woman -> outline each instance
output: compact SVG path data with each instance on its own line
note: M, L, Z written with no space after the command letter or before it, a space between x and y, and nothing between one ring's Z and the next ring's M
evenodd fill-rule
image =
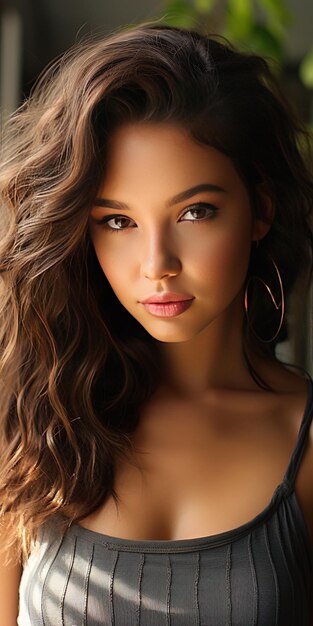
M304 161L306 133L285 103L264 59L239 52L218 38L148 23L76 47L46 70L30 97L9 121L2 165L3 235L1 246L1 500L2 529L1 604L5 612L1 626L19 626L99 624L292 625L312 624L313 452L313 383L309 373L277 359L275 345L288 337L285 309L300 277L306 293L312 274L312 181Z

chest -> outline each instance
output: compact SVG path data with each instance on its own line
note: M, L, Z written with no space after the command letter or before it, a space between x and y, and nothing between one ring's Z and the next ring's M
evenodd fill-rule
M301 403L291 411L272 403L258 408L246 406L245 410L237 413L224 403L223 409L177 405L168 404L152 408L152 413L146 414L133 438L136 449L132 463L124 463L116 468L115 488L120 500L117 510L113 498L109 498L100 509L80 522L89 529L109 535L132 539L185 539L216 534L238 527L254 518L268 505L276 487L282 480L295 444L302 415Z
M53 529L49 531L38 552L33 554L23 574L21 583L19 624L53 625L60 624L76 625L88 622L89 626L128 625L148 624L154 626L177 623L181 626L219 624L243 626L249 624L287 626L309 626L310 592L312 581L312 571L307 554L304 549L301 527L293 531L291 526L283 523L292 511L284 506L267 523L255 526L239 536L229 537L222 544L220 539L186 540L179 542L127 543L119 538L107 543L97 534L80 527L71 527L64 540L54 539ZM282 529L283 543L278 539L277 527Z

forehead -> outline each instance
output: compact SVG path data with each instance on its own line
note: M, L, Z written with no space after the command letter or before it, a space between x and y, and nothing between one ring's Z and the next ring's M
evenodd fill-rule
M211 146L202 144L196 141L184 127L171 123L138 122L126 124L115 129L110 136L106 149L106 163L105 172L100 190L108 189L123 188L130 193L133 188L139 188L152 187L160 192L163 185L177 187L177 192L191 185L207 182L222 186L227 181L228 186L233 187L243 185L230 158Z

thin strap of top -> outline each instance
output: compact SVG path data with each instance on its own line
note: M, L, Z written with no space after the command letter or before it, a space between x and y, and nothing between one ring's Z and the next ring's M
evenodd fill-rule
M309 431L313 416L313 381L309 373L306 372L308 384L308 392L307 401L303 417L301 423L295 447L294 449L284 477L283 482L289 485L290 490L293 490L296 476L305 448L308 439Z

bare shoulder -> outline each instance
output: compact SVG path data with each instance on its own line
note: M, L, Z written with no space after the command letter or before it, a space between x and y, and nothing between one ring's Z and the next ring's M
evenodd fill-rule
M311 403L310 414L311 421L302 458L295 482L295 491L309 531L313 546L313 492L312 488L313 476L313 403ZM307 392L303 393L307 396Z
M276 372L276 381L282 393L282 398L284 398L286 414L291 416L293 421L294 437L295 441L309 400L308 393L309 388L307 379L278 365L275 370ZM312 488L313 474L313 401L311 404L311 422L303 454L297 474L295 482L295 492L309 532L313 544L313 492Z

